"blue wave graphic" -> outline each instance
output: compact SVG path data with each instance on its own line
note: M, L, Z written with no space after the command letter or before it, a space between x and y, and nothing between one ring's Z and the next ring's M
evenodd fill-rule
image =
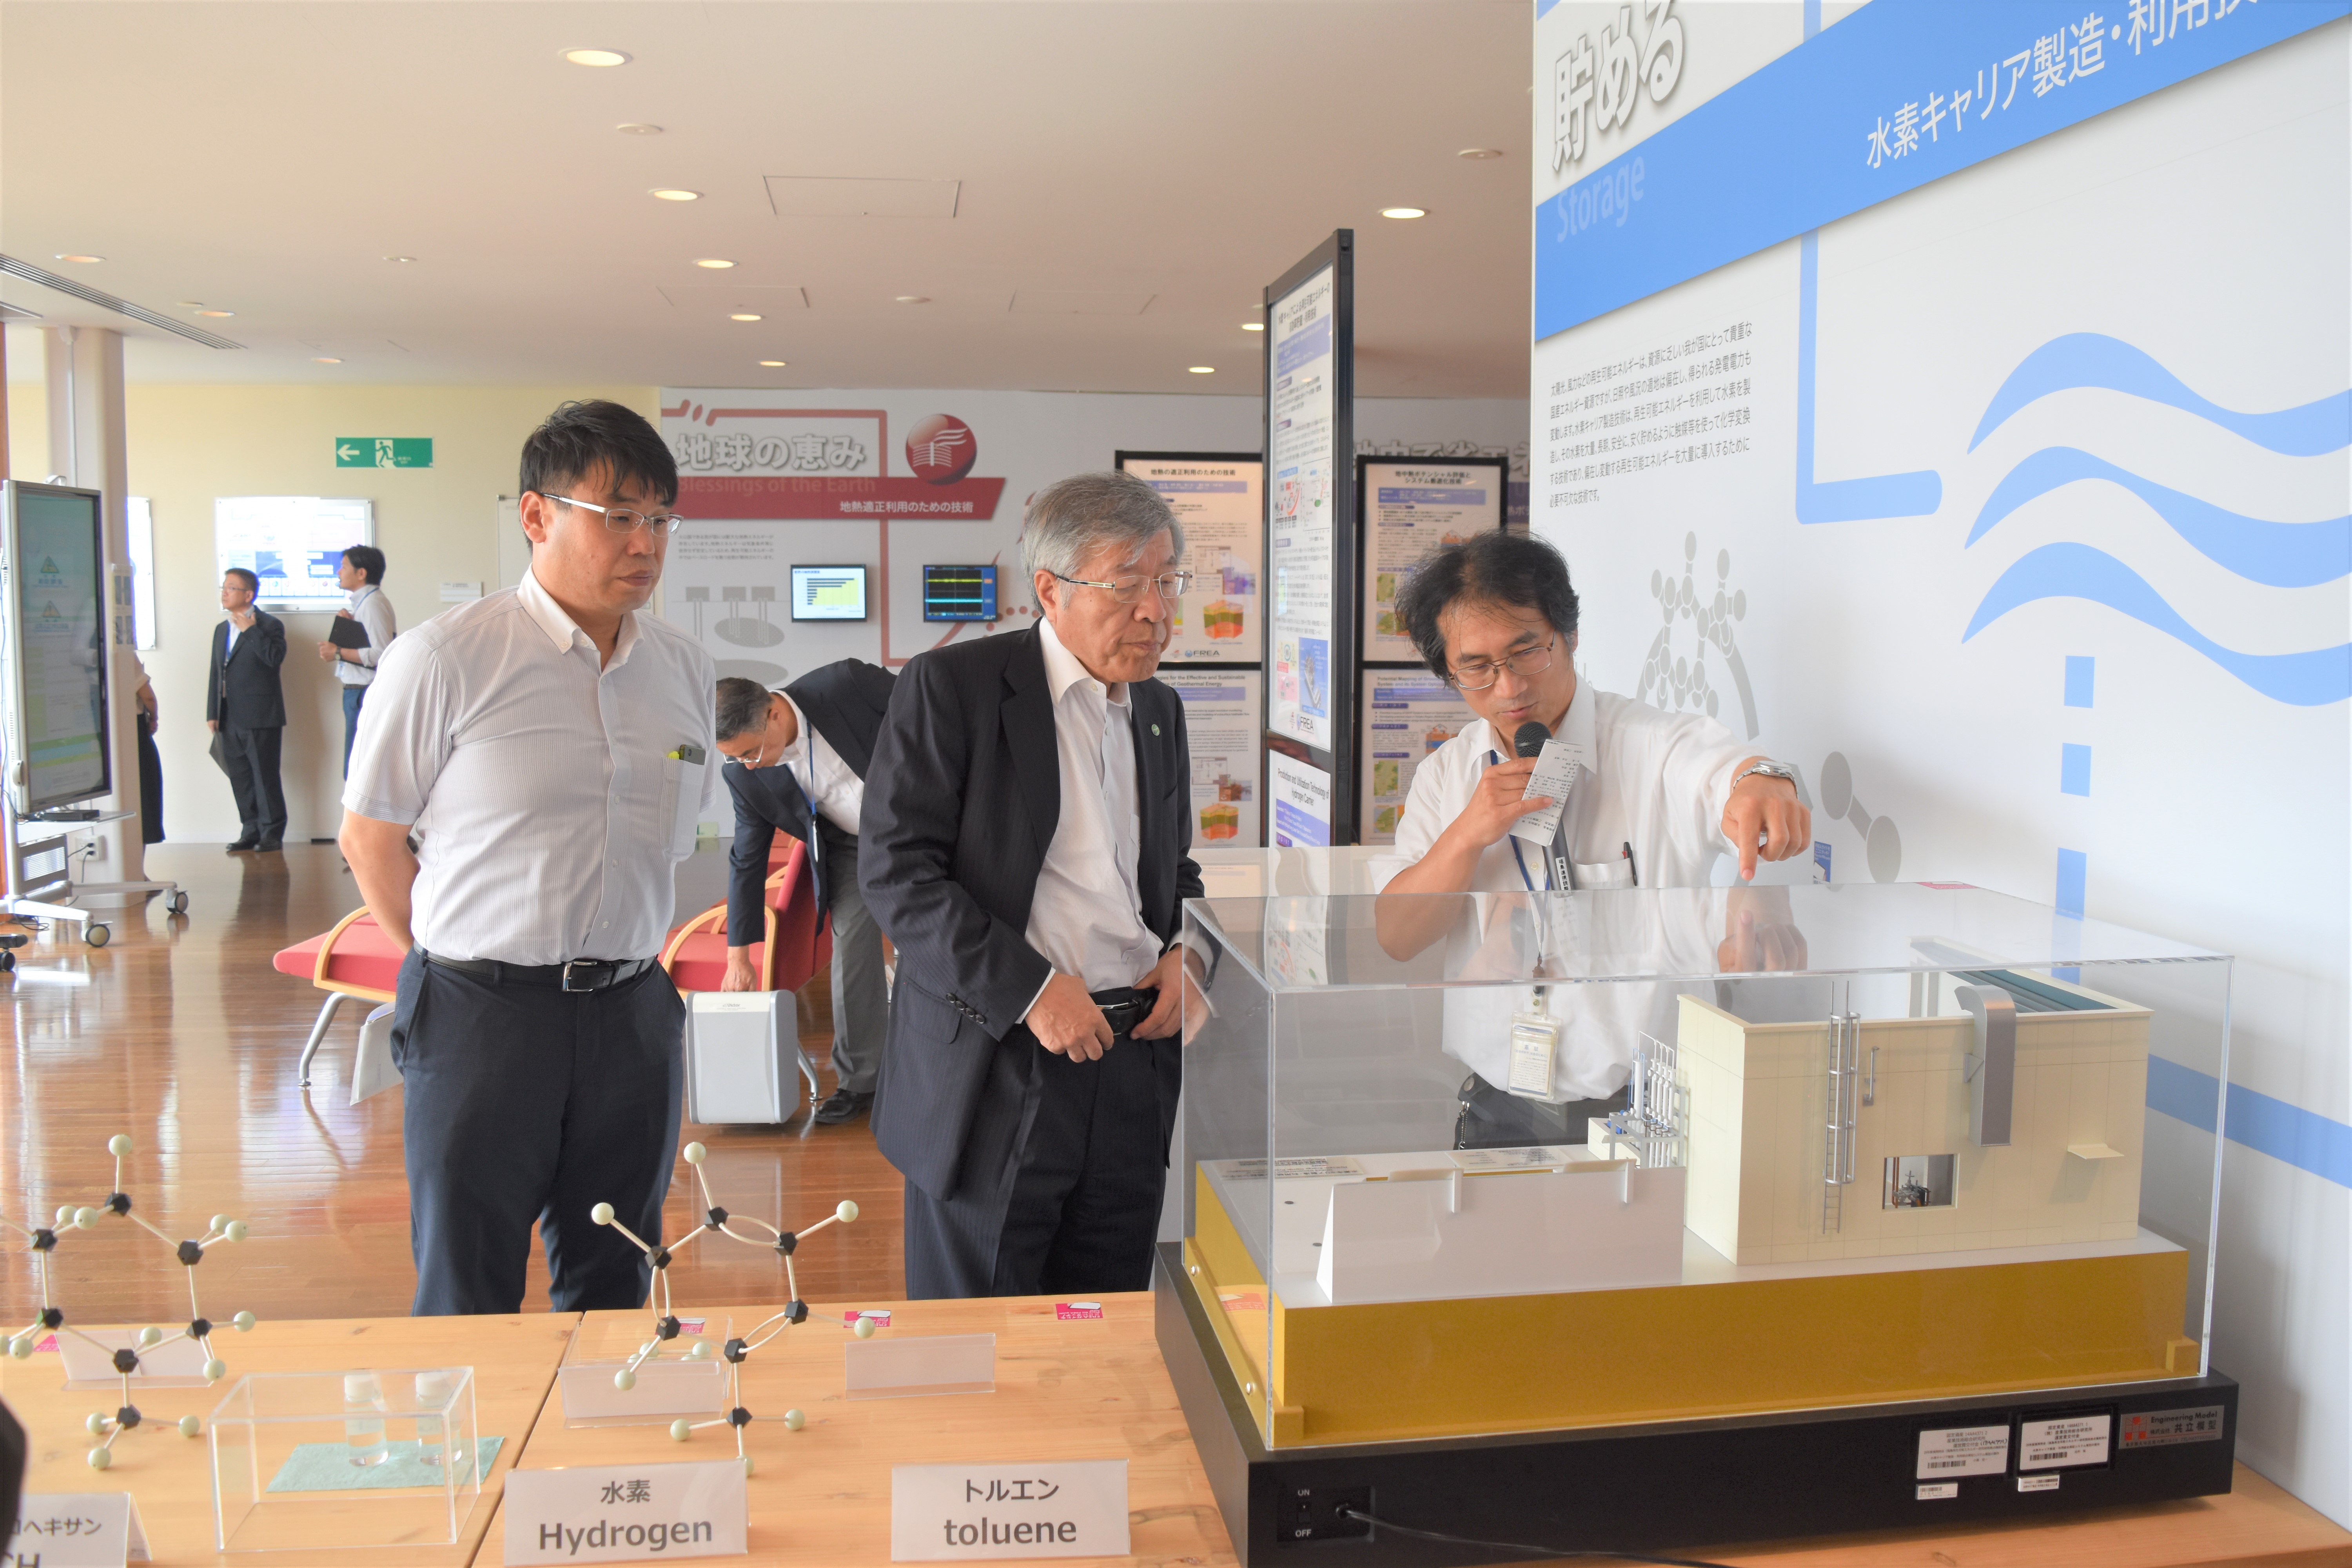
M2224 408L2198 395L2146 353L2110 335L2077 332L2054 339L2027 355L1994 395L1969 447L1971 451L2012 414L2042 397L2059 391L2080 388L2109 389L2176 407L2215 423L2273 452L2292 456L2318 456L2352 445L2352 390L2295 407L2269 413L2243 413Z
M1964 544L1971 545L2023 503L2070 483L2095 479L2111 482L2137 495L2198 552L2241 577L2270 586L2304 587L2333 582L2352 574L2352 515L2304 523L2281 522L2243 516L2147 479L2077 448L2047 447L2024 458L2004 478L1987 500Z
M2101 604L2179 640L2260 693L2292 706L2320 706L2352 698L2352 644L2303 652L2272 655L2250 654L2225 647L2196 630L2144 579L2113 556L2084 544L2066 542L2039 546L2011 565L1989 590L1963 634L1963 643L2009 611L2045 598L2077 598Z

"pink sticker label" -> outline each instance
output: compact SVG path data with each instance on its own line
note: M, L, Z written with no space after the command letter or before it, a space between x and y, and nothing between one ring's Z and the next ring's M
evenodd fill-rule
M1265 1301L1262 1293L1255 1291L1219 1291L1219 1303L1229 1311L1262 1311L1265 1310Z
M1099 1320L1105 1315L1099 1302L1087 1301L1058 1302L1055 1305L1057 1321L1087 1320Z
M853 1327L862 1318L871 1320L879 1327L888 1327L893 1316L889 1310L851 1310L843 1314L844 1324Z
M47 1335L36 1344L34 1348L37 1353L55 1352L58 1348L58 1340L56 1334L52 1333Z
M699 1336L705 1332L707 1320L700 1318L680 1318L679 1322L680 1333Z

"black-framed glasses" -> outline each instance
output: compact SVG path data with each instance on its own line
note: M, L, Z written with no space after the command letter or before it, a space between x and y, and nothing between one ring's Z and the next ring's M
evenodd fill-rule
M656 535L673 533L685 518L678 513L647 513L626 508L608 507L561 495L547 495L546 499L566 506L582 508L602 514L605 528L616 533L632 533L640 526L649 526Z
M1549 668L1557 642L1557 637L1542 645L1519 651L1498 661L1479 660L1451 668L1444 678L1448 683L1462 690L1482 690L1493 687L1505 670L1522 679L1541 673Z
M1109 581L1096 581L1074 578L1056 572L1052 574L1057 580L1076 585L1092 586L1110 593L1118 605L1133 605L1140 600L1146 584L1153 584L1163 603L1173 605L1190 587L1196 574L1189 570L1181 570L1154 577L1139 574L1124 576Z

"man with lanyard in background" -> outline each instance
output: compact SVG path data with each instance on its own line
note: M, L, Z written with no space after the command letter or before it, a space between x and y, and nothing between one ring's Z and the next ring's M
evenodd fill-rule
M1673 713L1581 685L1575 673L1579 603L1564 560L1548 542L1497 531L1443 549L1419 565L1398 598L1398 615L1432 670L1458 690L1477 718L1417 767L1391 853L1372 868L1384 894L1513 893L1623 887L1706 888L1717 857L1736 854L1742 882L1753 878L1758 859L1785 860L1810 846L1810 814L1798 798L1791 770L1744 747L1717 721L1696 713ZM1533 1084L1511 1072L1512 991L1447 993L1444 1049L1475 1069L1461 1088L1459 1148L1584 1142L1586 1119L1622 1109L1634 1030L1672 1026L1648 1016L1658 997L1621 997L1579 999ZM1457 928L1460 900L1383 899L1375 916L1381 946L1399 957L1420 952ZM1547 739L1575 765L1551 842L1525 844L1509 831L1522 818L1547 811L1552 799L1526 795ZM1794 933L1755 908L1736 910L1724 959L1755 957L1752 968L1783 967Z
M320 659L335 662L335 675L341 686L345 734L343 770L347 778L362 709L383 653L397 634L392 605L380 588L386 563L383 552L373 546L362 544L345 548L339 563L336 581L348 595L347 606L337 612L337 619L356 621L366 634L367 643L358 647L342 647L331 641L318 644Z
M761 986L756 960L765 935L765 888L771 843L779 830L803 841L807 848L817 919L832 922L831 997L835 1090L812 1114L817 1123L845 1123L871 1105L879 1071L888 1004L881 936L859 889L857 829L866 771L896 679L890 672L864 661L846 659L818 668L775 693L740 676L717 682L717 748L733 763L723 773L734 799L737 833L730 853L727 966L722 991L751 991Z

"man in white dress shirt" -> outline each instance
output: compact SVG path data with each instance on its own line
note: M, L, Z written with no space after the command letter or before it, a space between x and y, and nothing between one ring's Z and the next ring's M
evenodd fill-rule
M1398 598L1398 614L1431 669L1457 689L1478 717L1416 769L1391 853L1373 869L1386 894L1535 893L1564 889L1707 886L1717 856L1735 855L1741 881L1752 879L1758 862L1798 856L1810 845L1810 818L1789 769L1745 748L1719 722L1697 713L1672 713L1580 684L1574 668L1579 605L1565 562L1548 542L1496 531L1442 550L1419 566ZM1566 1022L1544 1095L1509 1095L1503 1086L1514 992L1447 994L1445 1050L1476 1069L1464 1084L1457 1142L1465 1147L1583 1142L1585 1118L1622 1108L1634 1028L1654 1026L1648 997L1607 997ZM1579 762L1555 836L1545 845L1511 837L1513 824L1550 805L1549 797L1524 798L1537 760L1516 755L1515 738L1530 722L1564 744ZM1455 927L1460 900L1384 899L1376 914L1382 946L1401 956L1423 950ZM1761 968L1781 966L1776 945L1794 939L1784 925L1747 906L1733 912Z
M880 1150L905 1174L907 1291L913 1298L1130 1290L1148 1287L1180 1079L1181 900L1202 890L1190 849L1190 767L1181 701L1153 677L1185 579L1181 530L1164 500L1131 475L1076 475L1039 491L1026 516L1022 547L1042 618L1037 626L919 654L898 678L863 797L860 869L866 902L898 951L898 980L874 1124Z
M347 778L361 712L383 656L396 635L396 622L389 602L380 588L386 564L382 550L362 543L344 549L338 567L337 583L347 594L347 605L337 613L337 619L356 621L368 636L366 645L349 648L326 640L318 645L320 658L335 663L334 673L341 687L345 731L344 773Z
M622 1224L656 1246L682 1112L681 1001L656 960L673 917L673 865L693 852L697 820L717 804L712 660L689 636L645 612L664 561L678 480L669 449L642 416L614 403L564 404L524 444L520 515L533 557L520 584L445 613L398 638L381 663L345 792L341 843L373 915L406 956L398 979L392 1052L405 1079L404 1137L419 1315L518 1311L532 1223L541 1226L555 1310L636 1308L650 1279L646 1259L619 1231L592 1223L593 1205L609 1201Z

